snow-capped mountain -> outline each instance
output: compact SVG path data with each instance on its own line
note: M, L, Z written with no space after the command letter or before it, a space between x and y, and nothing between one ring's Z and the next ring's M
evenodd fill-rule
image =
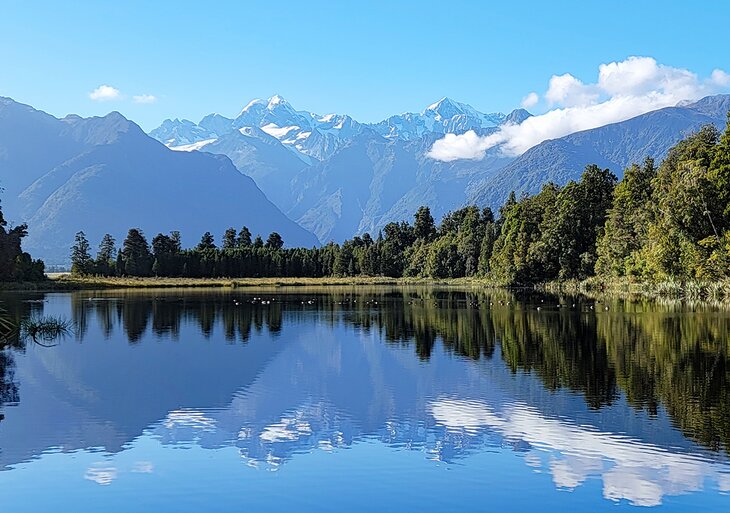
M394 139L409 140L417 139L429 133L463 133L469 130L473 130L481 135L494 131L507 117L501 113L483 114L469 105L457 102L445 97L430 105L420 113L408 113L392 116L383 121L372 125L374 130L385 137Z
M304 111L297 111L282 96L276 95L266 100L256 99L249 102L235 118L227 118L218 114L207 115L198 125L188 120L167 120L159 127L149 134L173 149L188 150L196 150L231 132L249 127L258 128L277 139L306 163L311 163L311 159L324 160L365 129L365 126L346 115L330 114L324 116Z
M160 127L150 132L150 136L162 142L169 147L187 145L208 139L215 138L218 136L202 126L186 119L181 120L179 119L166 119Z
M171 148L190 151L198 149L230 132L246 127L257 127L277 139L306 162L325 160L360 134L369 131L389 139L408 141L419 139L429 134L462 133L472 129L480 134L490 133L507 120L507 116L501 113L484 114L468 105L444 98L430 105L420 113L403 113L374 124L360 123L348 115L336 114L321 115L294 109L291 104L278 94L266 100L256 99L249 102L235 118L227 118L218 114L207 115L198 125L188 120L167 120L149 134Z
M437 217L466 201L465 189L476 179L484 179L512 159L489 154L483 161L467 161L444 164L425 156L435 140L447 133L463 133L470 129L484 135L498 129L498 125L530 116L525 110L506 115L500 113L484 114L468 105L444 98L428 106L421 113L404 113L374 124L360 123L348 115L336 114L321 115L296 109L280 95L265 100L253 99L232 119L213 113L196 124L186 120L168 120L150 134L174 150L208 152L228 156L241 172L251 177L272 201L302 226L316 234L321 241L338 240L365 231L375 232L390 221L409 217L421 204L428 203Z

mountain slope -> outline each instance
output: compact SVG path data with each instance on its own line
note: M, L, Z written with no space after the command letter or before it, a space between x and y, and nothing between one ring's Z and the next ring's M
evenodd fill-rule
M292 197L291 183L297 173L308 165L304 162L291 151L283 146L276 138L255 127L244 127L226 134L200 148L201 151L228 156L239 171L252 178L274 204L283 206L290 205Z
M217 115L206 116L195 129L188 121L168 120L150 134L174 149L203 151L228 155L241 172L253 178L270 199L292 218L317 235L321 241L340 240L365 231L375 233L389 222L409 219L420 205L429 204L437 217L466 202L465 189L473 180L485 178L512 159L491 154L481 162L469 161L442 163L425 156L435 140L448 132L462 133L472 129L483 135L495 131L500 123L516 121L530 115L524 110L509 115L480 113L471 106L445 98L429 106L420 113L406 113L372 125L362 124L345 115L329 114L324 116L294 109L283 97L275 96L266 100L252 100L233 120Z
M730 95L718 95L705 98L689 105L665 108L650 112L625 121L576 133L557 139L546 141L532 148L489 178L481 180L471 186L468 195L470 201L495 208L501 206L511 191L533 193L538 192L544 183L551 181L561 185L579 178L586 165L594 163L602 167L611 169L620 178L625 168L633 163L640 163L648 156L660 161L672 146L684 137L707 124L713 124L721 129L725 126L727 114L730 109Z
M0 139L2 182L11 185L4 196L4 211L16 222L28 221L30 234L23 246L34 255L52 263L66 261L76 231L83 230L94 246L107 231L121 241L129 227L141 227L150 239L158 232L181 231L186 244L194 244L204 231L212 231L218 238L227 227L247 225L252 232L264 235L277 230L289 246L311 246L317 243L316 238L289 219L267 199L251 178L240 173L227 157L197 152L174 152L148 136L135 124L115 112L101 118L66 118L61 120L5 99L0 106L0 135L11 134L14 126L23 126L27 134L34 134L32 143L15 145L15 139ZM45 157L38 158L39 148L50 149Z
M329 159L299 173L293 183L292 190L297 193L292 208L285 212L302 226L316 234L322 243L331 240L339 241L364 232L375 234L389 222L410 219L419 206L428 205L436 218L466 202L465 190L474 179L489 176L510 160L492 154L481 161L459 161L446 163L433 160L424 156L438 135L434 133L414 141L390 140L376 135L364 133L336 153Z

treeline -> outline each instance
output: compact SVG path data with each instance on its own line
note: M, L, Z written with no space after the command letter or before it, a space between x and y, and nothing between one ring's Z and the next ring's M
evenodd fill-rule
M0 205L0 282L35 281L39 281L45 278L44 271L45 273L44 263L40 260L34 260L27 252L23 252L21 246L22 239L28 235L27 224L23 224L9 228L4 216Z
M510 196L496 217L490 209L470 206L448 213L437 226L427 206L419 208L412 222L389 223L375 238L366 233L339 244L331 243L319 248L284 248L281 237L273 232L265 242L259 237L252 241L248 228L226 230L219 248L210 232L205 234L196 248L182 249L178 232L157 235L150 245L140 231L132 228L118 252L110 235L104 236L95 259L90 256L88 240L79 232L72 256L73 272L81 274L182 277L280 277L371 276L452 278L478 276L511 285L588 278L595 275L650 280L673 278L715 280L730 276L730 128L723 134L709 125L677 144L658 168L651 158L627 169L621 182L610 170L588 165L579 181L560 186L548 182L537 195Z

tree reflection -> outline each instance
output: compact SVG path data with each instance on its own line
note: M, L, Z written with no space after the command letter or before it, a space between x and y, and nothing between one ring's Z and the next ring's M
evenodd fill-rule
M3 301L3 316L7 323L8 328L0 331L0 409L6 404L19 402L20 398L18 384L15 379L15 352L25 350L25 344L20 335L19 327L22 319L26 319L35 313L42 312L42 295L35 295L34 297L21 301L13 297ZM0 412L0 422L5 418Z
M261 292L257 291L156 292L110 292L94 297L84 291L71 294L73 320L84 337L94 315L104 337L110 337L115 330L122 330L130 343L139 343L149 336L179 338L183 325L195 325L206 338L217 332L229 343L245 343L256 334L295 335L286 327L294 328L309 317L333 327L343 325L382 338L387 344L412 347L416 357L426 361L439 346L454 355L474 360L493 358L497 353L513 373L525 372L537 375L548 390L565 388L582 394L590 408L601 409L623 396L632 407L655 415L663 407L684 434L712 449L729 451L730 445L730 315L709 307L700 308L623 300L598 302L590 298L530 294L519 296L507 291L457 290L421 287L371 288L362 287ZM0 402L18 401L17 386L14 382L12 352L0 352ZM14 315L23 316L43 304L17 303Z

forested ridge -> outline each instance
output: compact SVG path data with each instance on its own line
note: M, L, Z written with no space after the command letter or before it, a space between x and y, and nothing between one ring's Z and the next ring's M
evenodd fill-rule
M709 125L678 143L658 167L651 158L627 168L621 181L609 170L588 164L580 180L561 186L548 182L537 195L516 197L513 193L497 214L473 205L448 213L437 226L428 207L420 207L412 222L391 223L375 236L366 233L339 244L331 242L319 248L285 248L283 239L274 231L265 241L245 228L227 230L218 245L212 233L205 233L197 247L182 249L180 233L157 234L150 243L139 229L131 229L118 251L111 235L105 235L94 258L84 232L79 232L72 250L73 273L109 276L271 277L377 276L450 278L481 277L509 285L526 285L557 280L580 280L595 276L652 281L668 279L693 280L718 280L730 275L730 128L723 133Z

